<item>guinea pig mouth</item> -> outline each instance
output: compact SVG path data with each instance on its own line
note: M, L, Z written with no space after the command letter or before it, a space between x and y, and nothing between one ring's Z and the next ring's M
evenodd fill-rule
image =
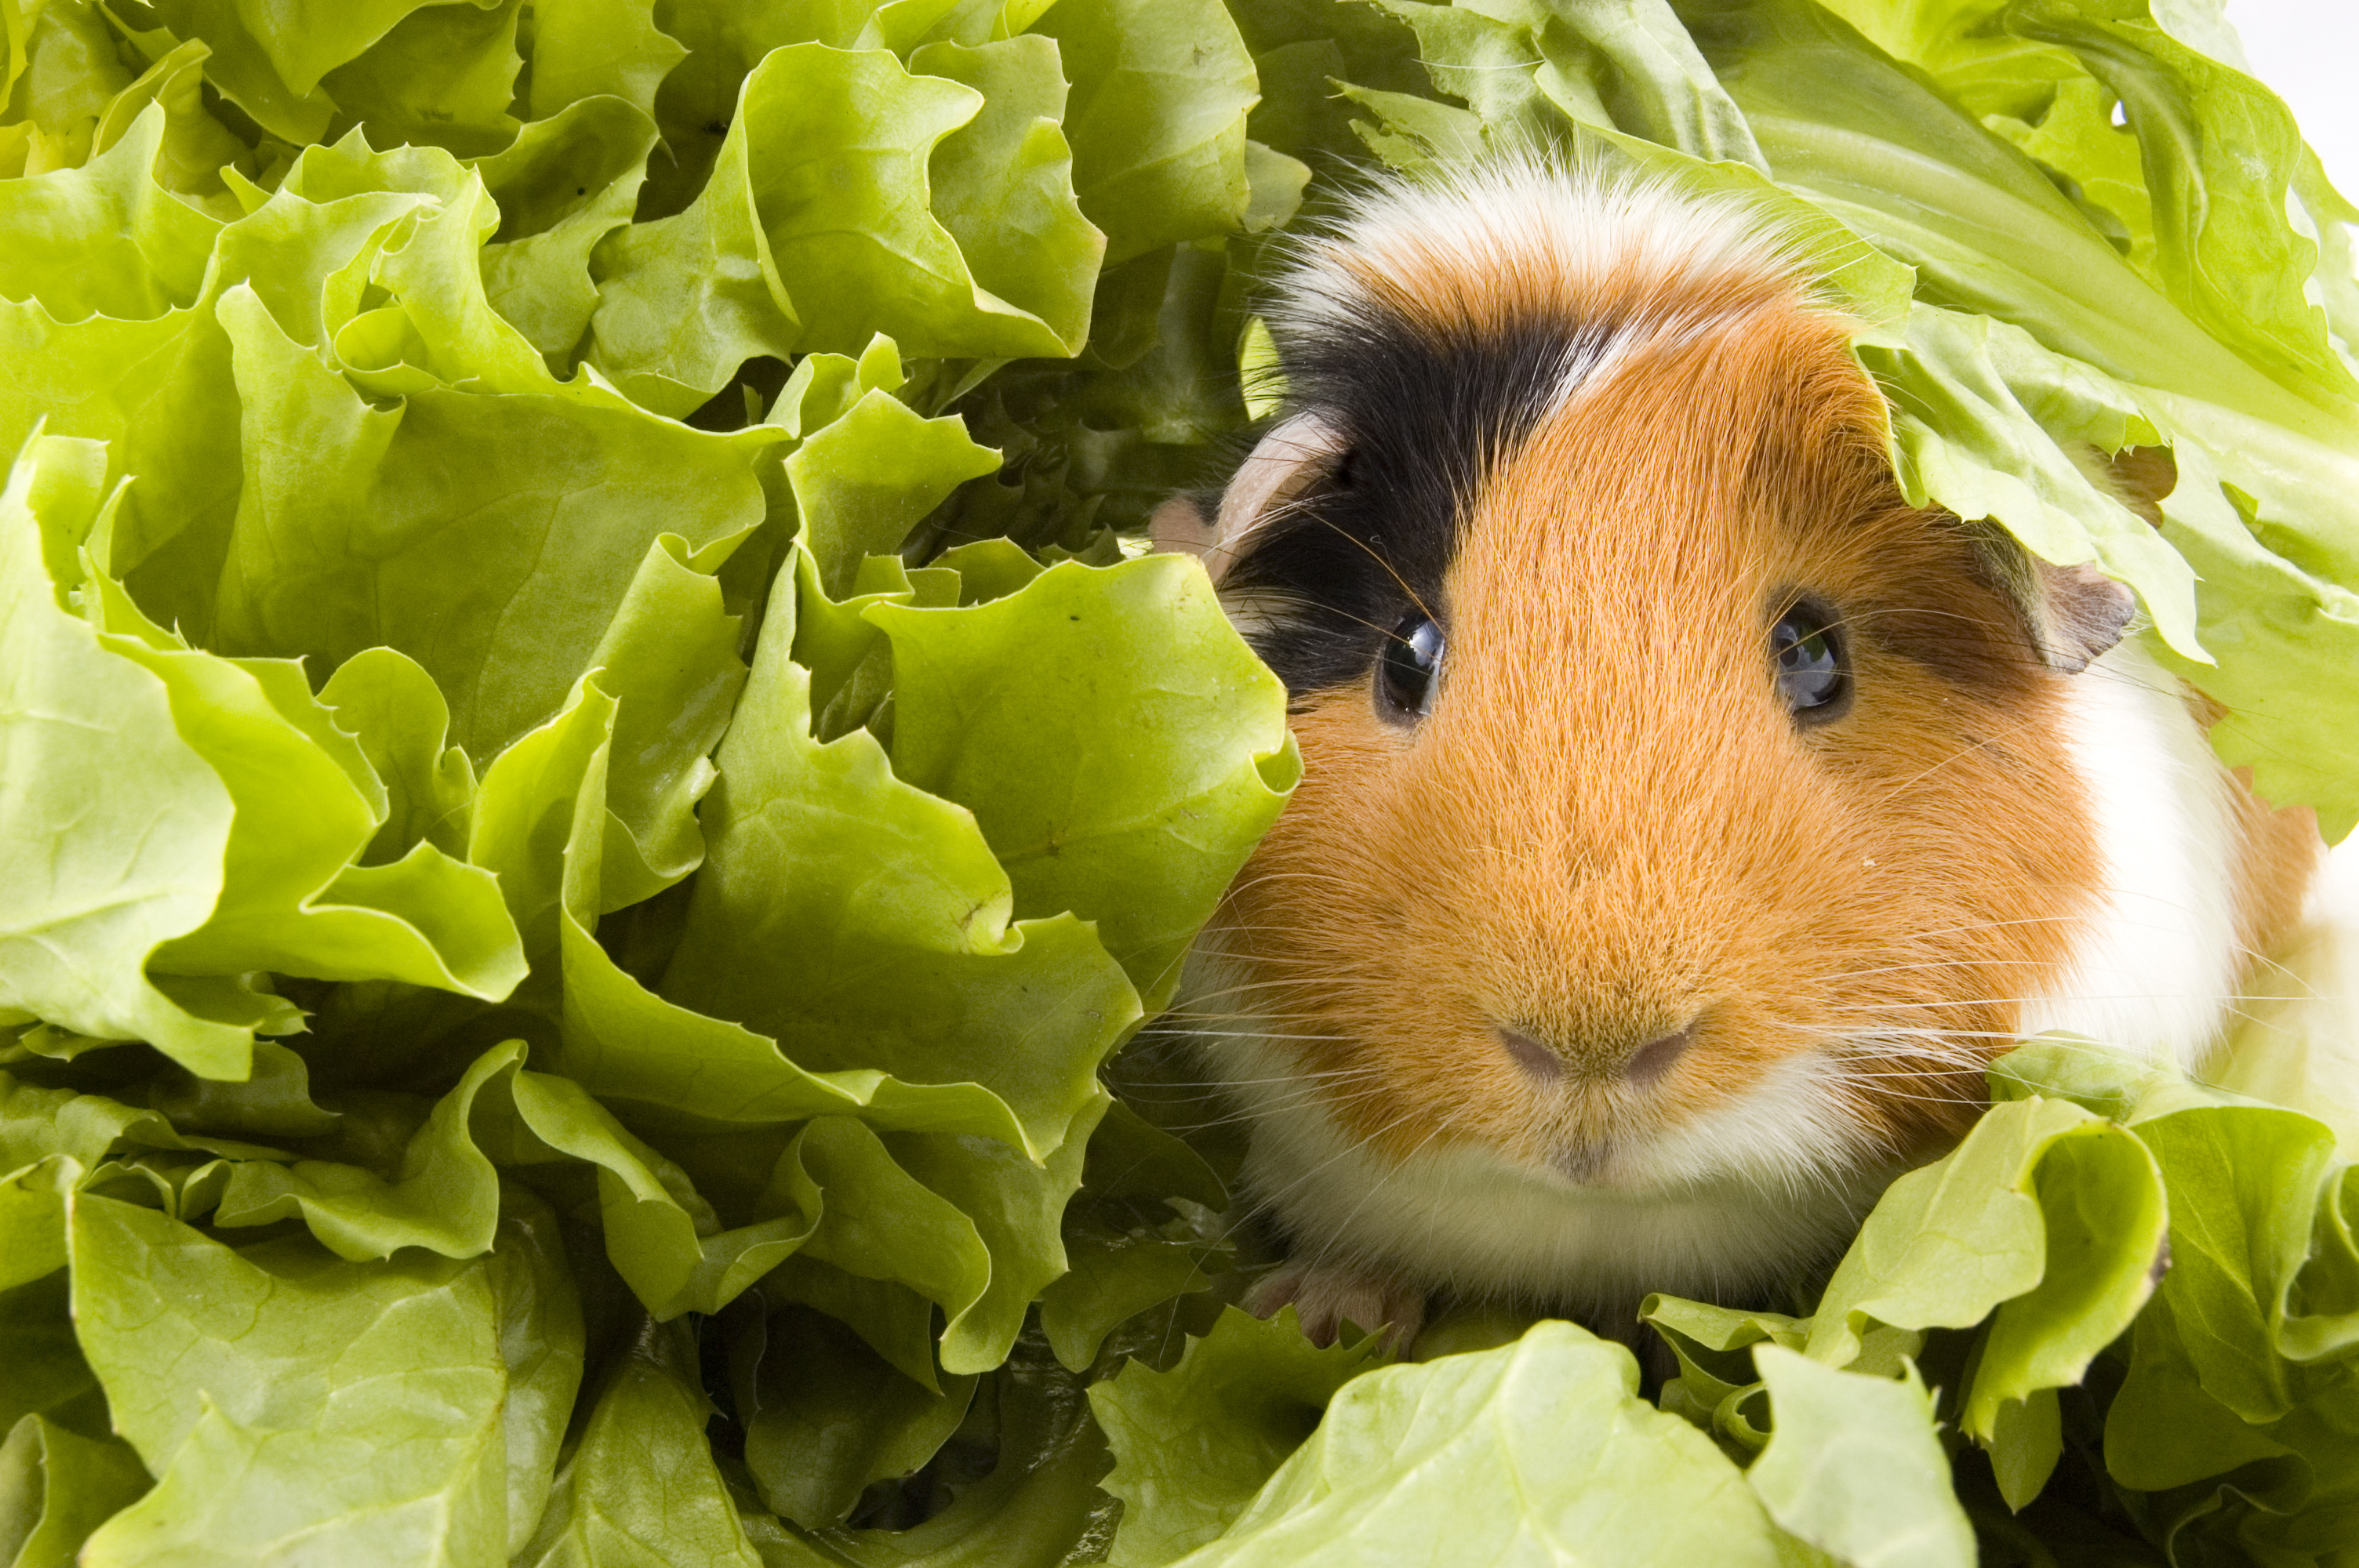
M1601 1134L1560 1133L1543 1162L1551 1176L1558 1181L1588 1189L1634 1190L1654 1184L1647 1177L1647 1140L1643 1134L1634 1138L1627 1131L1618 1130Z
M1577 1144L1560 1150L1556 1153L1553 1162L1556 1173L1578 1186L1611 1186L1619 1184L1610 1178L1617 1152L1609 1144Z

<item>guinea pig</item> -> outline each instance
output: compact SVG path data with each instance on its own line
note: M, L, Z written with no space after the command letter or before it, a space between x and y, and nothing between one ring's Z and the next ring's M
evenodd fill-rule
M1574 1315L1624 1335L1649 1290L1759 1304L1826 1267L1892 1177L1955 1142L1984 1105L1984 1065L2026 1034L2058 1029L2198 1066L2251 965L2296 919L2321 844L2306 809L2270 810L2212 756L2203 701L2126 639L2133 600L2096 570L2040 564L1991 525L1908 504L1892 474L1886 404L1849 346L1850 329L1788 245L1740 200L1684 195L1648 177L1516 157L1371 189L1294 252L1266 312L1284 383L1282 409L1219 495L1168 503L1153 522L1158 546L1200 553L1236 627L1284 682L1306 772L1296 796L1233 885L1190 957L1176 1020L1248 1126L1245 1184L1290 1249L1245 1303L1265 1316L1289 1302L1322 1343L1345 1321L1412 1337L1435 1290Z

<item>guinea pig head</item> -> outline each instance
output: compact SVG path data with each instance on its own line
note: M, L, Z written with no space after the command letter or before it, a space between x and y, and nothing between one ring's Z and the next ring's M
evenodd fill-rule
M1215 917L1191 1003L1201 1029L1248 1034L1357 1142L1392 1160L1466 1143L1573 1184L1647 1192L1739 1175L1771 1184L1903 1160L1956 1136L1982 1101L1981 1067L2013 1041L2021 1003L2055 978L2102 878L2086 793L2060 735L2063 687L2122 631L2127 598L2101 577L2041 568L1957 518L1908 505L1890 475L1883 401L1847 348L1847 331L1736 219L1664 209L1642 189L1598 199L1571 238L1497 211L1447 227L1393 211L1308 254L1276 319L1289 405L1196 536L1235 621L1288 683L1305 781Z

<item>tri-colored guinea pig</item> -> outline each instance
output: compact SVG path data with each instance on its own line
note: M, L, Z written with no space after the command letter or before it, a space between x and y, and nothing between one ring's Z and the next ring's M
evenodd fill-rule
M1266 313L1286 384L1283 410L1214 503L1179 499L1157 514L1158 544L1201 552L1234 623L1287 684L1306 776L1192 954L1179 1019L1251 1128L1246 1182L1291 1249L1247 1303L1266 1314L1291 1301L1316 1338L1345 1321L1413 1334L1435 1288L1623 1324L1650 1289L1739 1300L1796 1282L1828 1262L1892 1175L1955 1141L1983 1104L1983 1066L2023 1034L2060 1028L2194 1065L2215 1040L2250 962L2296 918L2320 846L2307 811L2270 811L2212 758L2201 700L2127 639L2128 594L2093 570L2041 565L1990 526L1907 504L1889 470L1885 405L1806 271L1741 203L1680 196L1647 178L1524 159L1375 189L1299 253ZM2148 460L2115 481L2125 503L2150 505L2169 463Z

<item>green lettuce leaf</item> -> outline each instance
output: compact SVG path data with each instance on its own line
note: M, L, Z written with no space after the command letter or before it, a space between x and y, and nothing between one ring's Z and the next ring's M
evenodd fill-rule
M1852 1568L1968 1568L1978 1561L1973 1530L1952 1491L1948 1464L1935 1433L1932 1401L1912 1368L1900 1381L1832 1369L1784 1346L1763 1341L1753 1353L1773 1403L1776 1429L1745 1478L1779 1527Z
M89 1438L105 1438L111 1432L105 1398L75 1338L69 1275L61 1262L48 1271L0 1292L0 1347L9 1355L12 1375L0 1388L0 1413L13 1431L20 1422L34 1416ZM60 1255L63 1249L62 1208L52 1217Z
M319 92L332 96L341 111L330 123L330 136L358 130L374 145L403 143L438 146L466 157L497 153L516 138L520 123L508 113L520 60L516 47L523 0L495 0L486 6L471 0L445 0L412 10L360 56L322 76Z
M355 866L388 812L385 792L365 755L309 690L299 665L290 661L223 658L196 650L148 621L114 582L94 572L82 589L86 612L101 630L101 643L162 680L179 731L229 789L234 809L223 853L223 890L205 923L158 947L149 961L158 973L198 979L268 970L333 979L394 979L497 1000L524 977L522 958L495 879L423 841L390 865Z
M190 1065L234 1074L251 1031L189 1013L147 979L143 966L158 946L204 924L222 889L223 858L236 809L229 789L175 728L164 682L104 647L100 632L67 607L55 577L102 521L104 454L95 444L40 436L14 464L0 497L0 673L11 718L0 727L1 900L0 1004L100 1038L147 1038ZM101 777L113 784L95 803L77 782Z
M538 1531L514 1561L538 1568L590 1568L593 1564L635 1568L670 1568L684 1562L755 1568L762 1562L750 1544L703 1438L708 1408L693 1377L694 1353L677 1328L649 1324L608 1373L583 1431L560 1473Z
M558 120L572 104L599 96L616 97L651 117L658 89L688 51L676 37L656 26L653 0L560 0L534 7L531 38L529 121L536 124Z
M1576 123L1621 133L1709 160L1766 168L1750 128L1665 0L1602 7L1567 5L1545 0L1518 0L1477 8L1425 4L1419 0L1379 0L1415 30L1433 85L1473 106L1494 145L1506 145L1520 137L1549 139L1562 115ZM1382 102L1417 113L1392 97Z
M299 1536L310 1552L486 1558L504 1552L509 1528L504 1408L511 1373L501 1354L499 1271L482 1262L342 1263L301 1238L236 1252L160 1214L87 1196L77 1202L73 1228L76 1326L120 1430L158 1480L155 1491L101 1527L82 1552L84 1563L251 1561ZM562 1415L545 1399L532 1402L544 1420Z
M2198 638L2197 579L2186 557L2113 493L2092 481L2072 450L2111 453L2159 439L2134 397L2082 364L2046 351L2023 330L1987 319L1920 305L1909 311L1898 347L1862 346L1861 356L1891 403L1904 491L1915 505L1931 502L1967 520L2002 519L2012 535L2042 558L2063 566L2095 560L2106 574L2134 587L2162 640L2184 658L2212 663Z
M27 1568L71 1564L93 1529L136 1500L152 1483L134 1453L119 1439L92 1440L32 1413L19 1419L0 1444L0 1552Z
M794 578L782 573L770 600L749 684L718 758L721 775L704 818L710 849L663 991L669 1000L772 1037L794 1063L821 1071L875 1065L909 1083L981 1083L1015 1110L1027 1152L1045 1157L1094 1095L1093 1067L1140 1013L1133 989L1088 929L1070 916L1015 921L1011 885L969 813L895 778L875 739L862 730L823 745L810 736L810 675L788 657L795 630ZM789 900L773 895L783 885L800 890Z
M1075 1373L1088 1369L1124 1323L1145 1314L1155 1319L1167 1345L1176 1343L1184 1311L1204 1303L1234 1251L1222 1219L1229 1195L1215 1172L1188 1144L1155 1127L1122 1100L1114 1101L1092 1135L1084 1164L1082 1187L1065 1211L1062 1238L1069 1271L1051 1281L1040 1295L1039 1326L1059 1363Z
M1378 1370L1343 1385L1317 1427L1218 1539L1176 1560L1195 1568L1219 1563L1419 1563L1454 1558L1499 1562L1574 1549L1595 1563L1773 1563L1791 1560L1743 1474L1696 1429L1637 1399L1637 1367L1627 1352L1565 1324L1543 1324L1510 1346Z
M745 1361L735 1383L735 1403L745 1427L745 1462L766 1507L805 1528L822 1529L844 1520L872 1482L908 1476L936 1454L965 1418L975 1390L974 1378L948 1378L940 1390L927 1389L892 1368L840 1322L799 1305L766 1314L759 1336L733 1344Z
M1008 1366L979 1386L976 1402L962 1428L997 1450L987 1474L959 1487L941 1511L906 1529L834 1529L806 1533L784 1520L758 1516L747 1524L766 1561L805 1568L849 1563L863 1568L1056 1568L1080 1552L1091 1552L1113 1531L1112 1509L1094 1483L1105 1473L1105 1444L1088 1417L1089 1405L1070 1375L1055 1365L1034 1337L1027 1336Z
M29 176L78 166L88 157L98 123L113 97L132 79L95 5L65 3L11 9L5 38L5 101L8 124L0 132L0 177Z
M1125 1523L1112 1562L1141 1568L1175 1561L1225 1533L1292 1453L1311 1434L1329 1401L1351 1379L1380 1362L1380 1342L1372 1336L1322 1349L1310 1344L1289 1309L1265 1323L1231 1309L1223 1313L1207 1336L1190 1342L1177 1367L1163 1373L1136 1363L1090 1390L1091 1404L1117 1459L1104 1487L1125 1502Z
M0 185L0 222L17 241L0 265L0 293L12 302L39 300L52 320L72 323L98 313L126 321L154 318L195 302L201 287L210 244L222 224L174 198L156 181L153 171L163 157L169 116L153 105L138 114L123 136L85 166ZM11 446L23 440L22 430L12 435Z
M1245 168L1245 118L1257 95L1253 64L1233 21L1218 0L1060 0L1036 26L1057 41L1073 90L1065 125L1074 150L1074 185L1083 215L1106 235L1106 261L1115 264L1165 244L1223 234L1240 224L1251 196Z
M1064 563L1015 592L980 605L930 610L880 603L864 613L891 639L895 688L895 773L919 787L968 807L1011 881L1018 918L1071 912L1091 921L1152 1012L1169 1003L1187 946L1299 776L1299 764L1282 723L1283 691L1227 626L1200 567L1168 555L1098 570ZM1089 748L1084 738L1118 713L1130 739L1119 758ZM1043 763L1066 757L1096 768L1044 771Z
M500 206L500 226L480 254L487 301L561 370L582 338L600 300L589 262L600 242L629 222L658 131L641 105L601 92L569 98L555 114L527 123L508 146L474 165L488 195ZM537 90L551 59L552 35L594 6L570 6L538 21L534 79Z
M887 49L840 49L812 41L777 48L745 77L713 174L693 204L676 216L630 227L604 253L592 362L650 406L682 414L724 385L746 358L809 351L855 351L881 330L916 354L995 357L1072 352L1086 313L1081 296L1095 268L1097 237L1071 201L1058 133L1044 112L1060 104L1053 51L1022 49L981 59L941 54L944 66L1021 83L1032 103L1013 98L1014 124L984 114L985 98L964 83L909 70ZM949 214L972 232L971 203L1023 201L1047 224L1025 251L985 253L984 271L1053 313L1074 336L1063 338L1039 316L990 291L928 200L908 200L937 177L960 180L960 205ZM1038 166L1020 184L1009 178L1027 163Z

